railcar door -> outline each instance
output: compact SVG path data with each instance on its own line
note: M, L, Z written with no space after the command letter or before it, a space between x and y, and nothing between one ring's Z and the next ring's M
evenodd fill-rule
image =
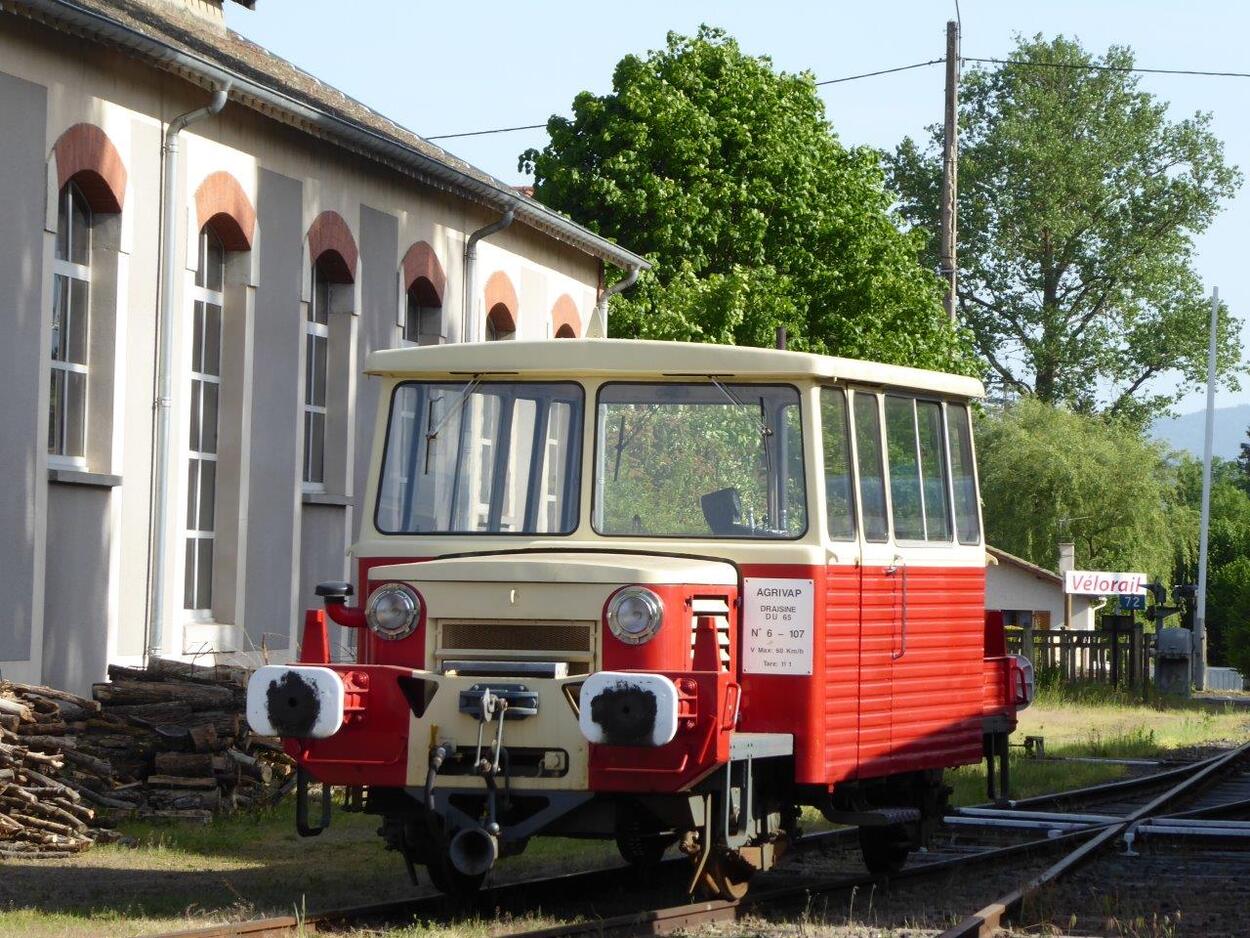
M857 389L850 394L859 523L858 547L860 554L859 576L858 681L859 708L857 749L858 775L869 777L888 773L893 745L893 728L894 658L899 642L899 581L895 554L890 538L886 466L883 444L881 395L873 390Z
M891 698L891 772L908 771L975 760L980 756L980 722L984 620L984 552L978 537L957 529L948 435L949 411L956 410L956 422L966 429L967 408L913 394L888 392L882 396L886 462L894 556L885 578L893 587L895 627L890 646ZM970 460L961 449L960 474L966 477Z
M826 550L823 659L824 705L824 778L835 781L854 776L858 761L860 702L860 578L858 533L860 524L856 505L854 463L847 391L840 388L822 387L820 396Z

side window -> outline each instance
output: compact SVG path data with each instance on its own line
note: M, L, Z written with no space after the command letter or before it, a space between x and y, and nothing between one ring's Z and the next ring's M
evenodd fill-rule
M853 401L859 482L859 491L865 539L871 542L884 542L888 540L885 488L881 443L881 430L877 395L856 392Z
M852 540L856 534L855 529L849 422L845 391L832 388L821 388L821 416L824 462L824 490L829 536L836 540Z
M306 487L323 487L325 480L325 437L327 412L326 399L329 335L330 282L323 271L315 263L311 269L311 288L305 323L305 370L303 481Z
M895 537L901 541L945 542L951 539L951 515L948 495L949 475L945 457L940 403L892 395L886 398L885 409L891 497Z
M952 523L949 499L950 483L942 423L942 408L940 403L933 401L916 401L917 427L923 484L922 492L925 515L927 540L949 542L952 537Z
M954 486L955 514L958 537L960 544L975 544L980 542L980 530L977 487L972 444L972 436L968 410L964 405L947 405L946 409L950 439L950 450Z
M886 433L890 474L890 490L895 539L901 541L925 540L925 530L913 399L887 395L885 402Z
M91 246L92 212L78 186L71 181L60 191L53 282L51 389L48 434L48 450L51 455L81 461L86 455L89 296L91 277Z
M441 345L446 338L441 302L436 291L430 281L424 277L418 277L407 292L404 328L404 340L417 345Z

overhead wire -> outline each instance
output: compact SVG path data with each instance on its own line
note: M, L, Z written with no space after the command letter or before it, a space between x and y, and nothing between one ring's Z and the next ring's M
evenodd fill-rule
M1133 73L1213 77L1250 78L1250 72L1185 69L1170 69L1078 63L1045 62L987 57L961 56L961 62L1007 65L1016 66ZM814 82L816 86L826 86L897 73L931 66L944 62L944 57L909 64ZM547 122L429 136L423 138L429 141L443 140L515 132L546 128Z

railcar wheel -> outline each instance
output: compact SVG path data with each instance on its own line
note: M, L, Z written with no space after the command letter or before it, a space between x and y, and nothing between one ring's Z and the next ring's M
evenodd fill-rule
M660 862L668 848L674 842L674 838L664 836L620 833L616 838L617 847L623 859L632 866L639 867L654 866Z
M703 873L700 885L704 893L710 897L733 901L737 901L743 898L749 890L750 882L755 870L732 851L726 850L716 850L709 859Z
M859 828L859 841L864 862L870 873L881 875L895 874L902 870L910 851L911 840L904 829L893 826L867 826Z

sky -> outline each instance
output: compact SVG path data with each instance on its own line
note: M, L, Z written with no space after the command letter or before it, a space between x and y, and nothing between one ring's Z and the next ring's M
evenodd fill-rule
M260 0L253 12L228 2L229 26L418 134L429 136L542 123L552 114L570 115L572 98L580 91L610 92L613 67L625 55L663 47L667 31L691 34L703 23L726 29L749 54L769 55L780 70L812 72L820 80L937 59L945 54L945 22L956 17L956 0L879 0L875 3L707 2L636 0L622 7L551 0L538 4L475 2L472 7L415 0ZM1131 46L1141 67L1250 72L1250 4L1228 0L1052 0L1043 4L1012 0L958 0L964 57L1006 57L1016 35L1063 33L1098 53L1113 44ZM828 117L844 144L892 148L905 136L919 137L942 117L943 71L937 66L822 87ZM1173 120L1208 110L1228 160L1250 176L1250 79L1143 75L1140 86L1168 102ZM1196 270L1208 289L1215 286L1236 315L1250 319L1250 283L1243 275L1250 246L1250 186L1248 182L1206 233L1197 238ZM527 181L517 168L518 153L546 142L545 130L534 130L439 141L443 147L511 184ZM1250 380L1240 392L1220 390L1216 406L1250 403ZM1195 388L1179 404L1180 413L1204 407L1206 391Z

